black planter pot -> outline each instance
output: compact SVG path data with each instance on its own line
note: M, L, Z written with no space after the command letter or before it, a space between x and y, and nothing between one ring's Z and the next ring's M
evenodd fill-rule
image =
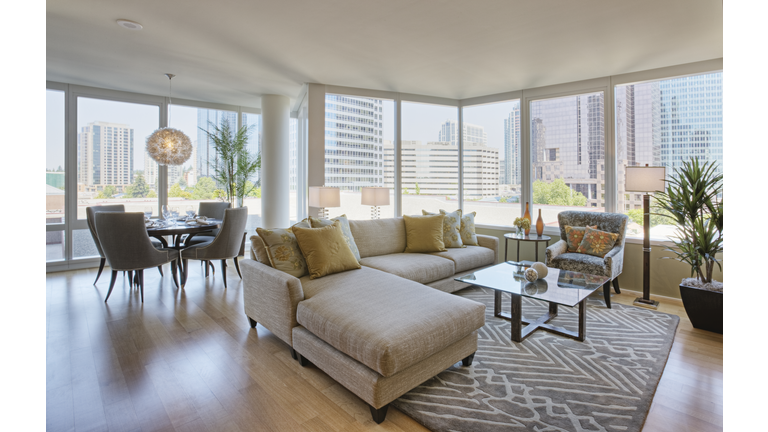
M679 284L681 297L687 314L694 328L705 330L721 334L723 333L723 293L687 286Z

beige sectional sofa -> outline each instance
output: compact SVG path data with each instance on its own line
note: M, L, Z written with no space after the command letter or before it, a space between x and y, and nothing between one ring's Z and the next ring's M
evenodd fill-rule
M362 268L312 279L308 276L297 278L271 267L263 245L258 238L254 239L252 259L242 262L245 311L253 327L260 323L291 346L292 355L304 366L310 361L370 405L374 420L378 423L384 420L388 403L459 361L469 366L477 348L477 330L484 325L485 308L483 304L449 294L469 285L454 281L455 277L495 264L498 251L498 238L478 235L479 246L470 246L429 254L403 253L406 246L406 232L403 217L377 220L349 221L350 229L360 253Z

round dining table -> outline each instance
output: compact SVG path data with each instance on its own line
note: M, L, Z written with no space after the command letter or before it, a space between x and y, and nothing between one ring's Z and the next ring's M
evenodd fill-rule
M205 224L188 224L183 219L175 221L175 224L163 226L147 226L147 234L152 237L157 238L162 244L164 248L176 249L180 252L184 249L194 244L191 241L194 236L201 233L206 233L221 227L222 220L208 219ZM176 271L177 266L180 274L182 270L182 264L181 253L179 253L178 263L172 262L171 267L173 279L176 286L179 287ZM170 236L172 240L170 244L164 237ZM206 275L208 268L206 265Z

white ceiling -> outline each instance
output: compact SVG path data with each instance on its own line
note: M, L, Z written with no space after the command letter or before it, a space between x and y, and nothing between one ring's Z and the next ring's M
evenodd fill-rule
M174 73L173 97L248 106L260 106L260 94L280 94L295 98L304 82L313 82L461 99L465 98L719 58L723 56L723 16L721 0L445 0L272 0L59 0L47 2L47 80L166 96L169 84L163 73ZM145 26L141 31L129 31L116 25L117 18L135 21Z

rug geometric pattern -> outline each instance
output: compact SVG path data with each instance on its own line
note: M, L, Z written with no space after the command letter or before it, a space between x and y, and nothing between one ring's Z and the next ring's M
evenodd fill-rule
M486 304L486 323L479 331L478 349L471 367L465 368L458 363L392 402L397 408L434 432L463 431L640 431L667 360L679 321L679 317L647 309L613 303L611 310L604 307L601 289L599 295L588 298L586 340L581 342L538 329L520 344L510 341L510 322L493 316L493 290L473 286L455 294ZM578 308L560 306L558 316L550 323L576 331L578 323ZM523 315L533 319L547 312L547 303L523 297ZM502 311L510 311L509 298L505 292Z

